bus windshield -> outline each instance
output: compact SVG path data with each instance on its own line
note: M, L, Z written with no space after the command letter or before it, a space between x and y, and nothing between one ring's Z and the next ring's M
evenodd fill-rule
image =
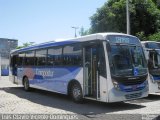
M145 63L145 59L142 48L141 46L134 44L123 44L117 43L119 44L114 43L116 44L110 44L110 49L109 56L111 72L112 75L121 76L121 75L134 76L142 75L147 73L146 65Z
M160 73L160 43L156 42L146 42L145 44L144 42L144 47L148 49L145 50L147 50L148 56L147 55L148 59L147 58L148 61L148 65L149 71L151 75L158 75L159 77Z
M148 42L150 43L146 43L145 46L147 48L149 48L149 54L148 65L149 69L151 69L160 68L160 43L154 42Z
M145 47L151 49L160 49L160 43L150 42L146 44Z
M151 50L149 54L149 61L148 59L149 69L151 69L160 68L160 50Z

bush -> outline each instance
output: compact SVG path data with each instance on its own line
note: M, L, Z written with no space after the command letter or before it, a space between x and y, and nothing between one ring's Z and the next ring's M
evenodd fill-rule
M160 42L160 32L153 34L149 36L148 35L148 40L152 41L156 41Z

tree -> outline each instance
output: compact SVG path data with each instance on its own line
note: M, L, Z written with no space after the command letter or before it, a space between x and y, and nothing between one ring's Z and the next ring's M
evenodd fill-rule
M152 0L156 5L158 8L159 10L160 8L160 0Z
M86 30L82 27L81 26L79 33L80 36L89 35L90 33L90 31L88 30Z
M34 42L26 42L25 44L24 42L22 46L19 46L15 49L18 49L30 46L34 44Z
M90 18L91 20L91 31L92 33L101 32L121 32L126 33L126 0L108 0L101 8L97 9L97 12ZM131 0L129 4L130 14L131 34L134 35L138 34L139 35L138 33L144 33L142 34L146 37L152 34L157 33L160 29L160 11L155 3L150 0Z
M149 36L148 35L148 40L155 41L156 41L160 42L160 32L153 34Z

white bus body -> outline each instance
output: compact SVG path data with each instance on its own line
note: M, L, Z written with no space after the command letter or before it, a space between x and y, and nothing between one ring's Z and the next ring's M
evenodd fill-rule
M149 85L149 91L150 95L152 93L160 92L160 42L150 41L143 41L142 43L141 41L144 50L146 59L147 59L149 72L150 76L148 81Z
M11 72L15 82L18 84L22 84L27 91L31 87L64 94L71 94L75 101L80 101L82 98L105 102L113 102L126 101L140 98L148 96L148 85L147 76L148 78L147 68L144 55L141 44L138 38L133 36L119 33L96 33L98 34L88 35L83 37L71 39L63 41L57 42L50 42L32 46L25 48L20 49L15 51L11 53Z

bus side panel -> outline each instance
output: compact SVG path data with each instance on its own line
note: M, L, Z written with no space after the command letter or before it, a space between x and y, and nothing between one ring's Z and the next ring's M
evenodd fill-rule
M160 92L160 88L159 90L158 87L159 89L158 84L157 81L156 83L153 77L148 77L149 89L149 94L153 93Z
M65 94L67 94L67 87L70 80L75 79L78 74L81 70L83 68L77 67L58 67L50 68L52 67L44 68L39 68L41 67L35 68L31 68L27 67L29 68L18 69L18 76L19 80L21 80L20 84L22 84L22 80L23 76L27 76L29 80L30 86L35 88L42 89L50 91L53 91Z
M108 102L108 97L107 94L108 96L107 85L107 79L105 77L101 76L100 77L100 101L104 102Z
M83 84L84 86L83 79L83 68L84 67L80 68L80 70L77 75L76 75L74 79L77 80L80 84L83 92Z
M25 75L24 74L24 70L26 69L24 69L20 67L21 68L17 68L17 82L19 85L23 85L23 78Z

